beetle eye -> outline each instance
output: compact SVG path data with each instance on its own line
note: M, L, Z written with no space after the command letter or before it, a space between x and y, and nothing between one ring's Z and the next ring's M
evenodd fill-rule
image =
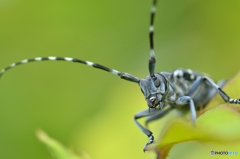
M154 82L154 84L157 88L158 87L160 86L160 82L157 78Z

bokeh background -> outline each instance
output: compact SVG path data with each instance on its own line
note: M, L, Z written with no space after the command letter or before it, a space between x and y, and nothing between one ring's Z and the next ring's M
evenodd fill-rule
M0 158L9 159L17 158L21 159L32 158L37 159L50 158L49 152L38 140L35 135L35 131L40 128L56 139L77 152L87 152L93 159L132 158L144 159L154 157L153 153L143 153L142 149L148 139L137 127L133 121L133 117L136 112L148 108L137 84L125 81L114 75L88 66L69 62L44 61L22 65L10 70L3 75L0 82ZM151 0L100 0L93 0L89 1L83 0L34 0L0 0L0 68L4 68L10 64L24 59L42 56L61 56L74 57L99 63L114 69L130 73L142 79L148 75L149 43L148 31L149 29ZM227 1L223 0L160 0L157 7L154 42L157 61L156 72L169 71L176 68L188 68L210 74L213 79L231 78L239 71L240 47L240 1L232 0Z

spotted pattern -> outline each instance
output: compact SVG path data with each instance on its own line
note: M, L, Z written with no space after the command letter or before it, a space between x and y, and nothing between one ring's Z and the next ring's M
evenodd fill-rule
M240 104L240 98L236 99L231 99L230 98L229 103Z
M197 77L193 72L192 70L188 69L177 69L179 70L175 70L173 73L175 78L178 79L182 78L188 81L194 81L198 78Z

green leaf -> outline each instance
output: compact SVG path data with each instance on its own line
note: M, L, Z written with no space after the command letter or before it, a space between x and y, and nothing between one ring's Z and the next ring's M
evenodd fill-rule
M36 133L38 138L47 148L50 152L53 158L56 159L86 159L90 157L86 157L88 156L84 154L84 156L82 153L81 157L78 155L77 155L72 151L66 148L66 147L56 140L48 136L44 131L40 130L39 129Z
M238 105L230 104L223 104L224 102L220 95L217 95L203 110L198 116L196 122L196 126L192 126L191 121L187 120L183 117L176 117L170 121L168 123L161 132L159 137L155 145L148 146L148 150L156 149L161 159L165 159L170 153L172 158L172 156L176 156L176 158L179 158L179 155L174 155L174 152L170 152L173 147L176 153L177 151L177 147L182 150L180 154L185 153L189 153L189 143L191 143L191 150L195 147L193 146L201 143L202 147L198 148L198 157L203 158L204 154L210 156L210 148L216 150L223 145L234 145L232 148L240 147L240 108ZM235 98L240 94L240 74L236 74L238 75L228 82L223 89L230 97ZM206 154L200 153L202 149L206 149L206 146L202 145L210 145L209 150ZM234 151L230 150L223 149L220 151ZM186 148L183 147L187 144ZM196 143L192 145L192 142ZM182 145L181 143L186 143ZM194 156L188 157L190 158ZM182 146L176 146L180 145Z

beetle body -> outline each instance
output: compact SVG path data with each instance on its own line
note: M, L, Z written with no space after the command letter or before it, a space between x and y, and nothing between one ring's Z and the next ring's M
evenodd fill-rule
M173 105L175 104L176 99L180 98L178 97L186 96L189 91L189 90L198 77L204 76L205 75L188 69L177 69L170 72L165 72L155 73L155 77L157 78L154 83L148 75L144 80L140 80L140 84L139 84L147 102L149 107L151 108L155 108L157 106L163 107L164 103ZM196 108L197 107L198 108L207 104L210 99L206 100L205 100L212 92L216 92L214 88L210 87L207 83L204 83L199 89L193 99ZM155 102L150 101L156 98ZM149 90L153 90L150 93Z

